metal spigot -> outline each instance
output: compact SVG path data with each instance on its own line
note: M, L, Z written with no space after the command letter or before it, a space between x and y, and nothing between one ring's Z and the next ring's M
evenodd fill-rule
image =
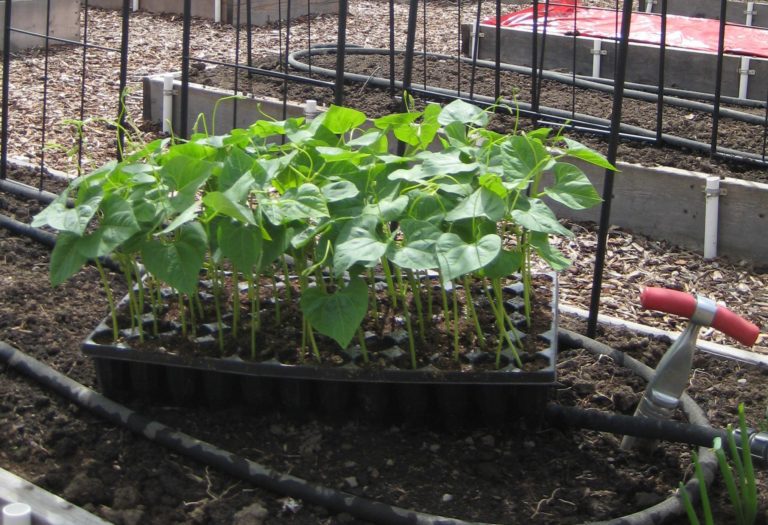
M671 418L679 404L682 395L688 385L697 338L701 328L711 326L733 337L747 346L753 345L759 334L758 327L705 297L699 296L695 298L688 294L673 290L658 288L646 288L641 295L641 303L644 308L657 310L688 317L690 322L685 330L662 357L635 412L634 416L664 419ZM624 450L638 448L649 450L655 449L655 441L625 435L620 446ZM757 442L767 444L763 452L768 453L768 442L760 438Z

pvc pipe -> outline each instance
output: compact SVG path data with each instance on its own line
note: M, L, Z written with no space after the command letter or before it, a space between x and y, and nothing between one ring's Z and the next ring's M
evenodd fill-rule
M468 58L472 60L475 58L477 51L479 47L479 40L480 36L479 29L479 24L477 21L472 25L472 29L471 42L469 48L469 54Z
M173 115L173 95L174 79L173 75L169 74L163 77L163 91L162 114L162 130L164 134L168 134L172 131Z
M317 101L313 99L309 99L305 101L304 111L305 117L307 121L314 119L319 113Z
M738 97L741 99L746 99L748 94L748 89L750 73L749 66L750 68L750 57L742 56L740 61L739 72L739 93Z
M755 1L748 1L747 4L745 25L748 26L752 26L753 24L754 6Z
M30 505L23 503L12 503L4 506L2 510L3 521L2 522L3 525L31 525L32 519L32 511Z
M718 176L710 176L706 178L705 195L705 216L704 239L704 260L710 260L717 256L718 229L719 209L720 181Z
M132 10L134 11L138 11L139 9L139 0L133 0L132 5Z
M214 0L214 22L216 23L220 23L221 21L221 0Z
M651 13L653 12L653 8L655 1L653 0L646 0L645 7L645 12L647 13Z
M593 39L592 58L592 77L597 78L601 78L601 60L602 56L601 41L600 39Z

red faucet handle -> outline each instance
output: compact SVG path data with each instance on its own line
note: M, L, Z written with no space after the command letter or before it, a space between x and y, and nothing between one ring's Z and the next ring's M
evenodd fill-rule
M754 324L724 307L715 305L711 300L704 298L697 298L690 294L676 290L652 287L647 287L641 294L641 304L643 308L660 311L688 318L702 325L711 326L747 346L751 346L756 342L761 330Z

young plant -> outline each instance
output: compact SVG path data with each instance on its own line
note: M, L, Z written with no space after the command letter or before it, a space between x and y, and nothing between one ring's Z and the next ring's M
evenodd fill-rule
M752 525L756 521L758 509L757 486L750 452L749 437L744 411L744 407L741 403L738 408L739 425L741 440L738 447L732 427L728 425L726 441L727 453L720 437L714 439L713 448L728 495L734 511L734 522L739 525ZM699 484L702 506L703 521L707 525L713 525L714 521L706 485L698 459L694 451L693 455L695 471ZM680 490L689 520L692 525L699 525L701 521L686 490L681 483Z
M357 339L364 359L368 359L364 330L400 323L407 329L411 367L419 366L418 350L426 346L429 331L439 328L449 334L456 362L474 341L482 348L494 348L499 367L503 348L517 352L518 334L504 308L502 286L507 277L518 272L525 287L526 316L530 317L531 257L540 256L556 270L566 267L568 260L548 243L551 236L570 236L546 203L549 199L579 210L599 203L599 197L580 168L565 161L569 157L611 169L602 156L547 129L504 135L489 130L490 113L458 100L444 107L429 104L423 111L389 115L369 122L363 112L334 106L313 120L260 121L224 135L196 134L187 142L156 141L133 154L76 180L66 192L34 220L36 226L47 225L62 232L52 257L51 276L54 285L74 274L87 260L110 256L121 263L129 288L130 320L142 339L145 312L157 318L160 289L167 286L177 298L179 315L185 334L195 336L195 322L204 314L199 288L202 277L211 283L220 352L225 353L227 327L235 339L243 329L249 331L251 357L257 354L257 333L263 327L260 291L273 289L275 321L282 320L282 302L297 298L302 318L297 354L301 360L309 348L314 359L321 357L317 333L345 348ZM483 326L474 301L486 297L496 327ZM392 136L408 145L402 155L392 154ZM113 299L114 338L120 338ZM68 195L75 194L75 208L65 207ZM439 297L433 299L432 284L439 284ZM150 276L142 285L142 269ZM240 312L245 301L249 315ZM439 315L435 301L443 306Z

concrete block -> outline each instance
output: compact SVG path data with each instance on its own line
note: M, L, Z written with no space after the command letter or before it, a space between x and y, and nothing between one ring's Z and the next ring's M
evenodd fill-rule
M50 3L50 13L48 13L48 0L12 0L11 27L16 29L44 35L40 37L14 31L11 34L11 51L45 46L45 34L48 26L48 36L62 39L80 41L80 0L61 0ZM5 28L5 1L0 1L0 27ZM54 40L49 40L49 45L58 45L62 43ZM4 46L0 37L0 50Z

